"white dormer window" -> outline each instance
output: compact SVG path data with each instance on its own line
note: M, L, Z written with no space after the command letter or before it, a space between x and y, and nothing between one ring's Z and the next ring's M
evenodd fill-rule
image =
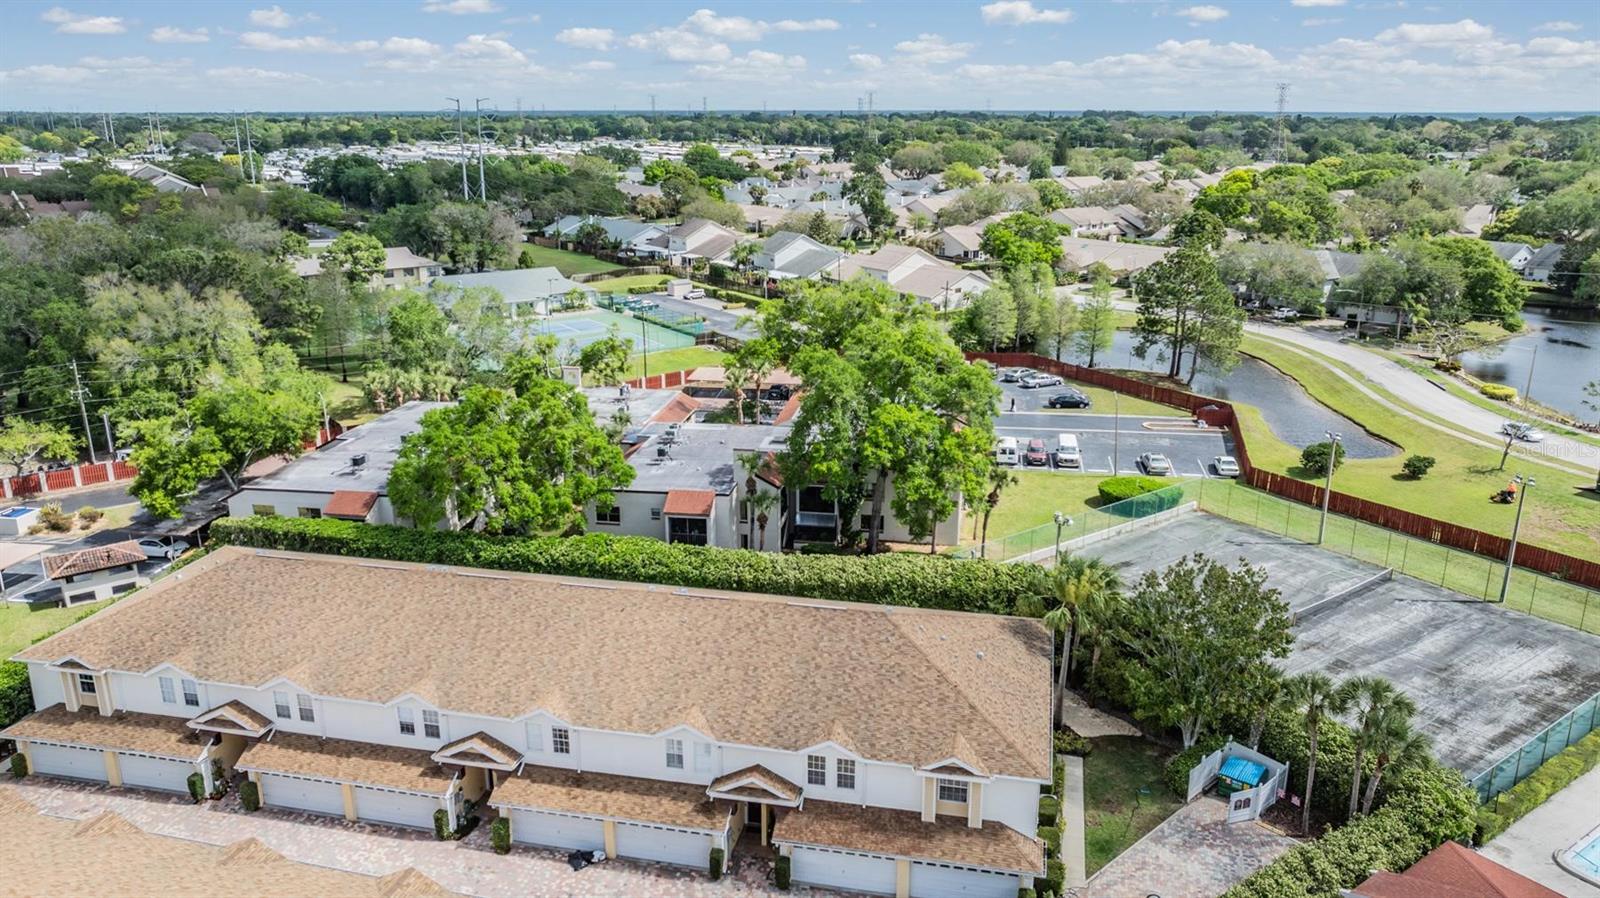
M183 679L181 684L183 692L184 704L193 707L198 707L200 704L198 693L198 686L195 681L188 679Z
M853 759L840 758L835 760L835 784L838 789L853 790L856 784L856 763Z
M570 732L566 727L552 727L552 749L554 753L561 754L571 754Z
M274 700L275 715L281 719L291 719L292 716L288 693L280 691L273 692Z
M807 785L825 786L827 782L827 760L825 756L815 755L808 755L807 760Z
M306 722L314 722L314 713L312 700L310 696L306 694L300 694L297 696L298 714L300 720Z
M543 753L544 749L543 726L530 721L526 725L526 739L529 753Z
M683 740L670 738L666 740L666 766L671 769L683 769L684 761Z
M415 724L414 715L411 709L404 707L398 707L397 712L399 731L402 735L406 735L410 736L415 734Z
M425 738L436 739L440 738L441 731L439 715L437 711L424 709L422 713L424 732Z
M84 694L96 694L96 685L92 674L81 673L78 676L79 691Z
M942 802L964 803L968 801L969 788L967 783L961 781L945 779L938 779L938 800Z
M171 677L159 677L159 683L161 698L163 703L172 704L176 704L177 701L174 681Z

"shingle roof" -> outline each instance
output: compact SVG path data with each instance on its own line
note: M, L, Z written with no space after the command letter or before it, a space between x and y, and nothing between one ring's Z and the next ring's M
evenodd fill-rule
M802 794L801 787L780 776L764 766L752 765L729 773L714 780L707 788L707 792L724 792L738 787L740 783L751 782L756 783L775 796L790 801L796 801Z
M802 809L783 813L774 828L772 840L779 843L822 846L916 859L927 859L1010 872L1041 874L1044 870L1043 844L997 821L985 820L980 829L967 826L966 821L944 817L924 823L917 812L813 800L807 802Z
M705 517L710 515L714 506L716 494L713 490L670 490L661 509L664 515Z
M516 749L487 733L478 732L447 744L433 753L433 757L437 760L450 762L461 762L465 760L475 763L504 766L516 764L523 757Z
M595 817L610 818L719 832L726 828L732 809L731 803L712 800L706 796L704 787L692 784L568 770L529 764L520 775L499 781L489 801L491 805L560 811Z
M958 732L995 774L1049 779L1050 636L1038 621L1010 617L707 591L710 597L641 584L599 583L497 571L492 579L415 565L223 547L172 576L17 654L20 660L55 662L73 656L100 670L148 671L168 662L205 681L255 686L283 677L309 692L382 703L409 694L437 707L510 720L541 709L576 726L655 734L680 723L678 708L697 704L717 740L795 750L820 743L842 726L865 758L916 765L947 749ZM499 657L494 677L455 661L419 665L414 648L418 632L426 632L438 658ZM540 651L507 653L507 646L540 645Z
M216 730L241 731L254 735L260 735L273 726L273 721L264 715L251 709L241 701L233 700L209 710L191 719L188 724L191 728Z
M135 540L127 540L122 542L88 548L69 553L45 556L41 559L46 576L51 579L60 579L80 574L104 570L125 565L137 565L147 559Z
M299 776L343 782L359 783L427 794L444 794L454 776L432 759L428 751L337 739L323 739L313 736L280 732L268 739L249 744L236 763L238 769L285 773Z
M120 711L104 717L93 706L72 712L59 703L26 716L1 732L0 736L8 739L50 742L104 749L135 751L155 756L192 761L199 758L210 735L197 734L188 727L185 718Z

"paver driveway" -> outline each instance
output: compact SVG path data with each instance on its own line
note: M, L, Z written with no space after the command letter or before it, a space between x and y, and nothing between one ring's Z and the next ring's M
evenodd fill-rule
M709 881L704 871L616 859L575 873L565 863L565 852L518 847L504 857L490 850L487 827L480 827L461 842L437 842L432 833L349 822L337 818L264 810L251 814L243 811L233 793L221 801L194 805L187 797L30 777L11 785L45 815L81 820L111 810L147 832L222 846L253 836L291 860L377 877L411 866L448 889L485 898L578 898L582 896L637 896L641 898L747 898L784 895L840 898L840 893L798 887L788 893L780 892L767 881L770 864L752 856L735 856L730 872L717 882Z
M1079 894L1088 898L1140 898L1157 893L1162 898L1214 898L1293 847L1297 842L1255 822L1226 824L1226 804L1207 795L1186 805L1095 874Z

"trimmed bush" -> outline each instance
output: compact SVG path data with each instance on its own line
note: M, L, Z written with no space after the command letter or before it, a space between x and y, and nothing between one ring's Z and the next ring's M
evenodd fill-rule
M490 834L491 846L496 853L503 855L509 853L511 846L511 830L509 817L501 816L496 819L491 826Z
M1053 826L1058 822L1060 815L1060 800L1054 796L1047 795L1040 798L1038 808L1038 818L1040 826Z
M787 891L791 884L791 861L789 857L780 855L776 858L774 866L774 884L778 889Z
M1223 746L1227 740L1211 733L1200 737L1193 746L1180 752L1168 761L1163 773L1163 780L1178 797L1187 797L1190 771L1204 758Z
M59 503L51 503L42 507L39 512L39 521L46 529L56 532L66 532L71 530L74 522L73 516L63 511Z
M1486 397L1497 401L1512 402L1516 400L1518 393L1514 387L1490 383L1484 383L1479 386L1479 392Z
M1061 829L1055 825L1043 825L1038 828L1037 833L1038 838L1045 843L1046 848L1050 855L1054 856L1058 853L1061 835Z
M1596 730L1551 758L1534 771L1531 775L1477 811L1475 842L1481 845L1493 839L1513 823L1539 806L1551 796L1600 764L1600 730Z
M1044 569L1032 564L1009 564L895 552L863 557L800 555L664 543L650 538L593 534L574 537L513 537L371 525L328 518L314 519L257 516L219 519L212 527L214 543L368 558L851 601L990 613L1012 613L1020 600L1043 590Z
M186 783L189 792L194 802L198 803L204 800L205 796L204 785L204 778L199 772L190 774L187 778Z
M1433 457L1420 455L1411 455L1404 460L1402 467L1403 474L1412 479L1422 479L1437 462Z
M1030 888L1022 887L1024 888L1019 888L1018 898L1036 898L1036 892Z
M1065 873L1064 863L1058 859L1050 859L1047 863L1047 870L1045 880L1045 885L1048 889L1050 895L1062 895Z
M722 878L724 863L724 851L720 848L712 848L709 855L708 872L710 880L716 881Z
M260 793L258 785L252 781L247 780L239 786L239 795L241 804L247 812L254 812L260 808Z
M85 506L78 509L76 513L77 517L83 526L87 527L101 520L104 516L104 512L92 506Z
M1116 476L1101 480L1097 485L1097 492L1103 503L1107 505L1159 490L1174 484L1159 478L1142 476Z
M27 759L20 751L12 755L10 762L11 773L14 778L20 779L25 777L29 774Z
M433 815L433 821L436 838L441 841L448 840L451 836L448 820L448 813L444 808L436 809Z
M1055 763L1053 768L1052 785L1054 795L1059 796L1064 793L1065 769L1065 765L1058 759Z
M1330 444L1327 440L1306 446L1301 452L1301 467L1308 473L1315 476L1325 476L1328 472ZM1343 442L1335 444L1333 452L1333 467L1335 471L1342 465L1345 459L1346 451Z
M7 727L33 711L33 701L30 682L26 665L21 662L9 661L0 661L0 729Z
M1068 728L1062 728L1054 733L1054 749L1056 753L1087 757L1092 751L1092 742L1086 737L1080 735Z

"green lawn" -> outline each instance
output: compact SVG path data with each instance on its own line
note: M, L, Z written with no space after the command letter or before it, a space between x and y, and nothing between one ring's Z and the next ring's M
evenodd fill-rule
M40 638L65 627L90 610L104 607L106 602L77 606L70 608L48 608L30 611L27 606L20 603L4 602L0 604L0 662L8 658Z
M1164 749L1139 737L1109 736L1092 739L1093 751L1084 761L1085 817L1085 842L1087 873L1091 876L1182 806L1182 800L1172 793L1161 777L1169 754Z
M1088 410L1063 410L1061 414L1090 414L1109 415L1114 413L1124 416L1139 418L1172 417L1186 418L1191 417L1188 412L1174 407L1117 393L1109 389L1090 385L1064 378L1066 384L1082 392L1091 399L1092 405ZM1050 388L1046 388L1045 392L1050 392Z
M519 256L527 256L531 258L534 267L554 266L565 276L569 277L575 274L601 273L619 270L622 266L583 254L555 248L545 247L530 243L524 245L519 251Z
M642 375L646 366L652 375L675 371L686 370L705 365L723 365L727 354L712 346L694 346L649 353L647 357L643 355L636 355L632 357L624 375L624 379L631 379ZM647 358L648 366L644 365Z
M1057 510L1079 519L1099 503L1096 485L1108 475L1072 474L1041 470L1018 469L1018 482L1002 491L999 503L990 515L987 532L991 541L1013 536L1015 545L1007 544L1005 558L1052 545L1054 538L1053 515ZM968 514L962 537L962 545L976 544L981 536L981 515ZM1064 531L1063 539L1071 539L1073 534ZM1030 528L1041 528L1040 532L1029 534ZM1048 522L1053 526L1042 529Z
M601 292L624 292L637 287L662 287L670 278L666 275L629 275L619 277L592 281L585 285Z
M1529 542L1582 557L1590 556L1600 535L1600 497L1580 489L1593 485L1595 478L1544 465L1514 452L1504 471L1498 470L1501 451L1421 424L1374 401L1335 373L1332 361L1305 356L1273 341L1247 334L1242 349L1295 378L1319 400L1372 431L1402 447L1400 454L1383 459L1349 460L1335 475L1336 490L1500 535L1510 535L1515 509L1488 500L1516 472L1537 476L1538 486L1530 495L1524 514L1522 537ZM1290 446L1273 435L1256 409L1236 404L1253 464L1299 477L1299 447ZM1411 453L1435 457L1437 465L1421 480L1409 480L1400 475L1401 461ZM1399 402L1374 382L1365 383L1391 402ZM1442 426L1453 427L1449 421L1437 420Z

